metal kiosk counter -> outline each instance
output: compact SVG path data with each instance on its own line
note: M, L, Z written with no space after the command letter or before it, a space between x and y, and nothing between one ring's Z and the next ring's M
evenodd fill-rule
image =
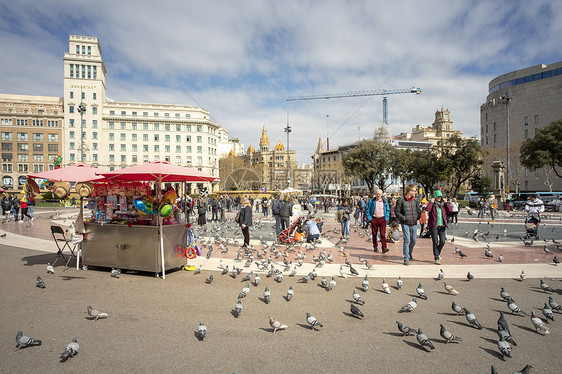
M160 241L160 228L156 226L133 225L98 223L85 222L85 235L82 245L82 264L86 270L88 265L95 266L152 272L157 276L162 272L162 261ZM165 270L177 268L186 264L186 259L177 255L176 247L187 245L187 229L186 224L175 224L162 226Z

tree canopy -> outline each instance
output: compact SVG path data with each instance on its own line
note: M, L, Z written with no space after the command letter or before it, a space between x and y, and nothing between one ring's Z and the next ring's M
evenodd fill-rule
M434 185L448 178L450 176L448 166L444 159L439 157L436 153L429 150L416 150L410 153L408 163L408 168L410 171L410 177L415 180L421 185L426 193L434 193Z
M545 167L549 167L560 178L562 178L562 170L556 170L562 168L562 119L552 123L543 129L538 129L534 138L527 139L521 146L520 152L522 165L530 169L537 169Z

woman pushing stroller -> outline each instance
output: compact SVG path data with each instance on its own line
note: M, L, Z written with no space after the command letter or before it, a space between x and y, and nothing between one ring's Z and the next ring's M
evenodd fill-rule
M543 201L537 198L535 194L531 194L525 205L525 211L527 214L525 223L526 229L526 234L523 239L539 239L538 234L539 223L541 222L541 213L544 212L544 205Z

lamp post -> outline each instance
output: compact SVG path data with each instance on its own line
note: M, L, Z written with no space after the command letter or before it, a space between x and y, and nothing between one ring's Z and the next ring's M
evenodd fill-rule
M84 119L83 121L83 116L86 111L86 105L82 102L81 102L78 107L77 109L80 114L81 119L80 126L80 138L81 142L80 149L80 161L83 162L85 161L84 144L84 136L83 138L84 133L83 129L84 125L83 126Z
M287 118L287 125L284 129L284 130L287 134L287 177L288 189L290 186L290 164L289 137L291 130L291 128Z

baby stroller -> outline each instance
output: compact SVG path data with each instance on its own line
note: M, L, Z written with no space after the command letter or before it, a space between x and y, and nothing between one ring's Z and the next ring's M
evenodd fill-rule
M520 238L524 240L539 240L539 229L540 217L539 213L535 212L528 212L525 222L526 234Z
M295 230L301 225L302 225L302 217L299 216L288 228L280 232L278 236L278 240L283 243L288 244L290 244L295 240L294 235Z

